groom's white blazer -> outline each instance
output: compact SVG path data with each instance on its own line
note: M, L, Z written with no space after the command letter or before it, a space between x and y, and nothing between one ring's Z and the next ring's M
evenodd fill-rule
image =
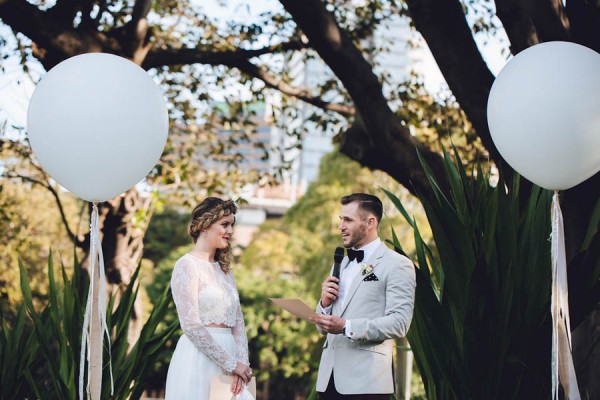
M334 301L331 314L351 321L351 338L341 334L328 334L324 344L319 368L316 389L324 393L333 372L336 390L342 394L351 394L394 393L394 383L392 367L394 339L404 337L408 331L413 314L415 287L415 273L413 263L407 258L387 248L385 244L381 243L369 260L363 261L373 266L372 272L376 278L358 272L347 294L344 306ZM350 261L345 257L342 262L342 269Z

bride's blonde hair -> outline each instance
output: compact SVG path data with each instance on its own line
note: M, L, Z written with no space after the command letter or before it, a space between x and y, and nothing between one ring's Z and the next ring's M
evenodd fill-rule
M189 226L188 231L195 244L201 232L206 230L214 223L225 216L231 215L235 215L237 211L237 205L231 200L225 200L215 197L208 197L194 208L191 215L192 219ZM226 273L230 270L230 265L233 258L231 246L229 243L225 249L217 249L215 255L215 260L219 262L222 270Z

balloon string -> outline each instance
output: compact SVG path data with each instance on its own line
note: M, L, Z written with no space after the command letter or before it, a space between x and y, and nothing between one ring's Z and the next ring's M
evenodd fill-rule
M112 370L111 349L110 336L106 322L105 273L102 249L99 243L99 216L97 202L92 203L92 211L90 227L90 266L89 270L90 276L90 280L82 330L79 377L79 396L80 400L84 399L83 392L83 388L85 364L86 354L88 363L87 374L86 397L90 397L90 383L92 379L91 372L91 345L90 341L91 337L91 326L90 322L92 303L94 296L94 283L96 272L96 264L98 264L99 272L99 284L100 288L97 320L101 322L102 336L106 334L108 345L109 367L111 386L111 396L114 395L114 383ZM102 371L102 367L100 367L98 380L101 384ZM99 353L100 359L100 366L102 366L102 349ZM99 342L102 343L102 337Z
M560 382L564 390L566 400L581 400L580 396L571 353L571 338L568 296L568 288L564 234L564 227L562 213L560 208L558 192L554 191L552 206L552 234L551 238L552 256L552 296L551 300L552 328L552 363L551 367L552 381L552 400L558 400L559 396L558 386Z
M114 383L112 367L111 346L111 340L110 335L107 324L106 317L106 311L105 307L106 303L106 287L105 270L103 254L101 245L97 247L99 262L100 284L100 304L98 308L99 315L99 319L102 321L103 333L106 337L107 341L108 353L109 370L111 386L111 396L114 395Z

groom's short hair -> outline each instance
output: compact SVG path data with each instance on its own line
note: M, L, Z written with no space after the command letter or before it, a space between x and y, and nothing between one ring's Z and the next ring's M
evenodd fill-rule
M380 223L383 213L383 208L381 200L376 196L364 193L353 193L353 194L341 197L341 204L344 205L349 204L354 202L358 203L359 209L360 210L368 212L374 215L377 219L378 224Z

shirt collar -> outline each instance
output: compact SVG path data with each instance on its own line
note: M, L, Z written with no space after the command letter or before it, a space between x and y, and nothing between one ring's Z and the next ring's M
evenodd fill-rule
M364 255L363 262L367 262L374 253L381 243L381 241L379 237L376 238L376 239L360 248L355 250L362 250L364 251Z

